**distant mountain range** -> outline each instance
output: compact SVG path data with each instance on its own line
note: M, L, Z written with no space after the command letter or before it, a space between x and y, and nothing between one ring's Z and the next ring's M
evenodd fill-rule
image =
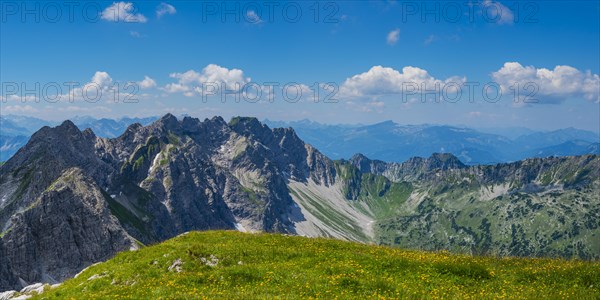
M32 117L11 115L0 116L0 161L6 161L17 152L17 150L26 144L32 134L44 126L57 126L61 122L48 121ZM85 116L86 117L76 117L71 120L76 126L82 130L89 128L101 137L112 138L116 137L122 134L128 126L134 123L139 123L143 125L147 125L158 119L158 117L136 118L106 119L108 118L97 119Z
M415 156L427 157L434 153L451 153L467 164L492 164L502 162L509 162L534 157L567 156L589 154L600 154L600 136L594 132L571 128L542 132L520 127L506 128L492 128L474 129L465 127L438 125L402 125L389 121L368 125L328 125L306 120L287 122L264 120L265 124L272 128L283 128L292 127L304 141L314 146L333 159L348 159L356 153L362 153L371 158L393 162L401 162ZM60 123L24 116L9 115L0 117L0 161L6 161L21 147L26 143L32 133L45 126L56 126ZM101 119L85 116L70 120L81 130L91 128L98 137L113 138L122 134L130 124L139 123L144 126L156 121L159 117L108 119Z
M463 162L470 165L479 164L490 164L515 161L533 157L567 156L587 154L600 154L600 136L594 132L571 128L542 132L538 132L523 128L501 129L483 129L479 130L463 127L436 125L401 125L390 121L369 125L325 125L305 120L293 122L281 122L265 120L265 124L271 127L292 127L303 140L319 149L325 154L334 159L347 159L356 153L361 153L371 158L392 162L402 162L414 156L427 157L434 153L450 153L456 156ZM508 136L500 135L501 131Z
M117 138L99 138L91 129L81 130L69 120L53 128L45 127L34 133L26 144L0 168L0 289L17 289L36 282L56 283L72 276L93 263L105 260L120 252L159 242L192 230L220 229L273 232L318 237L326 237L429 250L446 249L453 252L505 256L539 256L590 259L600 259L600 198L600 155L587 155L558 158L536 158L503 164L467 166L450 153L435 153L426 158L414 157L400 163L379 161L357 153L347 160L332 160L304 141L290 128L270 128L253 118L236 117L227 122L221 116L203 120L187 117L180 120L169 114L147 126L132 124ZM465 129L414 126L400 129L418 136L445 138L431 131L461 136L479 136ZM385 132L397 125L383 122L371 132ZM504 143L494 139L488 143Z

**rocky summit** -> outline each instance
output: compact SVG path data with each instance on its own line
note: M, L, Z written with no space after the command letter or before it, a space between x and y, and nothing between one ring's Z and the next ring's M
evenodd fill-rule
M236 117L228 123L220 117L203 120L187 117L180 120L169 114L147 126L132 124L119 138L98 138L91 129L81 131L69 120L54 128L45 127L34 133L28 143L0 168L0 290L17 289L36 282L57 283L71 277L91 264L109 259L117 253L168 239L192 230L227 229L272 232L309 236L319 236L429 250L447 249L455 252L509 256L543 256L594 259L600 258L600 158L594 155L559 158L539 158L497 165L466 166L451 154L435 154L428 158L413 158L403 163L388 163L371 159L359 154L348 160L333 161L302 141L291 128L269 128L254 118Z

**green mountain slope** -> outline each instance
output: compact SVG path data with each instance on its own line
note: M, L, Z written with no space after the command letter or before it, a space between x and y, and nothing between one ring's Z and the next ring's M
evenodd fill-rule
M591 262L539 259L472 257L441 252L419 252L319 238L309 238L270 234L251 234L228 231L190 232L162 243L135 251L122 252L109 261L92 266L57 288L47 287L45 292L32 299L156 299L161 297L173 299L208 298L239 299L274 298L298 299L315 298L329 299L342 298L368 299L395 298L454 298L463 299L468 297L487 298L534 298L543 299L562 298L597 299L600 295L600 264Z
M440 154L431 158L398 164L367 160L364 156L350 162L337 162L338 172L344 180L343 191L353 206L373 218L373 241L380 244L399 246L403 248L430 250L448 250L459 253L507 256L576 258L598 260L600 252L600 157L591 155L563 158L532 159L508 164L468 167L449 160L455 157Z

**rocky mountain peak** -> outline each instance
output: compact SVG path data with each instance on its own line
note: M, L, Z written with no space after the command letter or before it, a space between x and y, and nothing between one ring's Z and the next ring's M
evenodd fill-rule
M27 144L19 150L18 155L13 156L6 164L6 168L31 167L35 164L44 164L57 161L66 162L81 161L82 158L90 155L90 151L93 147L96 137L90 130L84 133L72 122L67 120L60 125L52 128L45 126L31 136ZM40 159L46 159L48 162L41 162Z
M232 129L234 131L241 135L246 136L252 136L263 137L272 131L265 125L258 121L258 119L253 117L235 117L230 120L229 125Z
M354 154L349 160L349 161L354 162L359 162L365 160L369 160L369 158L363 154L361 153L356 153L358 154Z
M134 123L128 126L125 132L125 133L130 132L134 132L138 130L143 127L143 125L137 122Z
M430 157L426 158L418 157L414 157L401 164L406 167L405 168L424 171L432 171L438 169L442 170L455 169L465 168L466 167L457 157L452 154L448 153L433 153Z
M45 126L32 135L31 140L37 141L38 140L48 140L57 138L60 139L64 139L77 138L81 136L81 132L77 126L72 122L70 120L66 120L60 125L52 128L52 127Z
M167 131L176 131L181 128L181 124L180 123L176 117L170 113L168 113L152 124L155 127L160 128Z
M224 130L229 127L227 123L223 118L219 116L216 116L209 119L208 118L203 121L205 122L201 122L204 127L208 130L215 132L216 131L220 131Z
M457 157L450 153L434 153L427 159L428 165L432 168L436 168L444 170L451 169L458 169L466 167Z
M159 121L166 122L164 123L171 122L178 122L177 118L172 114L170 113L166 113L164 116L159 119Z
M350 164L356 167L363 173L370 173L381 174L384 172L386 163L378 160L372 160L360 153L353 155L349 160Z

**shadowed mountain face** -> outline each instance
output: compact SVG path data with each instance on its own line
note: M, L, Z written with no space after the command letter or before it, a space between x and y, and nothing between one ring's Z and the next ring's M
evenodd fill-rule
M169 114L149 125L133 124L119 137L109 139L96 136L92 130L81 131L69 120L54 128L42 127L0 170L0 289L17 288L24 283L61 281L93 263L110 257L120 251L135 249L141 244L158 242L191 230L228 229L275 232L390 244L419 249L449 249L458 252L527 256L552 256L596 258L600 252L599 237L600 202L595 196L600 186L597 156L539 159L489 166L467 166L452 154L435 154L428 158L412 158L403 163L388 163L357 155L348 161L333 161L300 139L292 129L270 128L253 118L234 118L228 123L218 116L204 121L187 117L180 120Z
M3 246L13 271L26 282L62 280L89 264L135 246L137 240L143 243L157 242L190 230L231 229L295 233L294 223L303 216L295 207L287 187L288 180L303 182L310 180L326 186L333 183L335 174L333 163L299 139L291 129L270 129L253 118L235 118L228 125L220 116L203 122L188 117L180 121L170 114L146 127L134 123L120 137L112 139L99 138L90 130L80 131L70 120L54 128L45 127L38 131L22 149L0 169L0 218ZM81 253L82 257L73 259L51 258L51 253ZM75 209L75 205L83 205L82 209Z

